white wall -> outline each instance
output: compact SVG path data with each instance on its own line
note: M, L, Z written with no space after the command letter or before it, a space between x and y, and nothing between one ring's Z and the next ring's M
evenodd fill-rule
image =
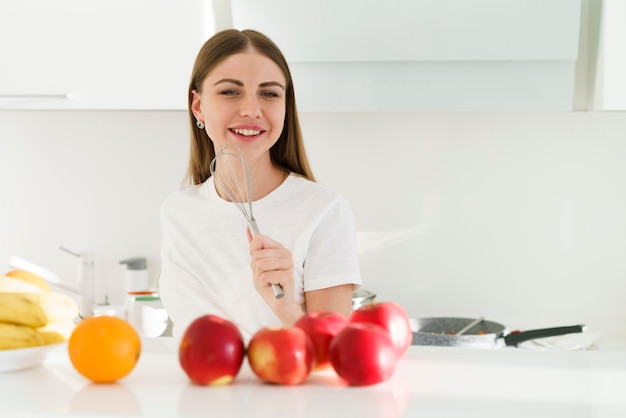
M379 300L397 300L414 316L483 316L509 325L542 326L588 323L593 330L626 334L626 305L622 301L626 287L626 113L495 113L339 114L308 113L300 115L310 156L319 180L336 189L351 201L361 231L413 230L414 234L404 241L361 255L365 287L377 293ZM59 243L75 250L94 249L100 302L106 292L114 302L122 300L123 269L117 261L130 256L147 256L153 282L158 274L159 240L158 209L161 201L182 179L186 166L188 137L185 112L0 111L0 273L12 254L36 262L71 280L75 277L76 259L55 249Z
M70 281L77 279L78 260L56 248L59 244L74 251L93 250L95 254L97 302L103 302L106 293L112 302L123 302L124 267L118 261L130 257L147 257L151 280L156 283L160 242L158 213L160 203L180 182L184 176L188 143L185 113L162 112L22 111L2 111L0 115L0 188L2 195L0 210L0 266L4 267L12 254L39 264Z

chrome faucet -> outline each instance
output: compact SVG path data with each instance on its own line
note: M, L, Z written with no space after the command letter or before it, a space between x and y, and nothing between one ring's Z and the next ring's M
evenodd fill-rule
M94 262L94 255L93 251L84 251L77 253L59 245L58 249L80 259L78 287L62 283L55 283L55 285L80 297L79 312L81 318L93 317L95 304L95 285Z

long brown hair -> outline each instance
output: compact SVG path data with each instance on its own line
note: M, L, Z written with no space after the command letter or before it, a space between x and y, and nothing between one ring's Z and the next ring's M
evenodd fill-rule
M210 162L215 156L215 150L212 142L204 129L199 129L196 125L196 120L191 108L193 90L201 91L202 83L210 72L223 60L227 57L251 48L266 56L276 63L284 74L286 81L286 108L284 126L278 141L270 150L271 161L281 168L300 175L315 182L305 151L296 106L292 77L287 63L282 53L272 40L260 32L248 29L244 30L227 29L219 32L214 35L203 45L198 54L194 64L188 95L188 104L191 132L190 157L187 175L187 180L192 184L200 184L210 177Z

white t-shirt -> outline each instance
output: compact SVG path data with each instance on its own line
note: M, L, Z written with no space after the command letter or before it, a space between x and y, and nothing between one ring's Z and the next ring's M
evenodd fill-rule
M254 288L250 264L249 245L246 234L247 220L234 203L222 199L217 195L212 177L200 185L184 186L172 194L162 205L161 216L163 238L161 271L159 281L159 292L164 306L174 324L174 335L179 337L194 319L204 314L212 313L233 321L247 340L262 327L281 323ZM361 284L354 217L348 203L336 193L319 184L292 174L273 192L252 204L254 216L261 233L279 242L292 251L294 262L294 278L296 301L304 306L304 292L345 284L354 284L355 290Z

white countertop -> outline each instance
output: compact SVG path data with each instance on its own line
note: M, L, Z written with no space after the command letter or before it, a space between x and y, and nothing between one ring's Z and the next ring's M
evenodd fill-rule
M515 348L488 350L412 346L389 381L369 387L345 387L331 371L312 374L304 385L291 387L263 384L251 373L246 362L234 384L223 387L203 387L190 384L179 365L173 340L169 339L146 340L140 361L133 372L116 384L99 385L90 383L72 368L64 347L57 350L43 365L22 371L0 374L0 417L49 417L54 416L127 417L288 417L292 418L367 417L395 418L400 417L569 417L601 418L626 416L626 350L600 350L557 352L544 352Z

